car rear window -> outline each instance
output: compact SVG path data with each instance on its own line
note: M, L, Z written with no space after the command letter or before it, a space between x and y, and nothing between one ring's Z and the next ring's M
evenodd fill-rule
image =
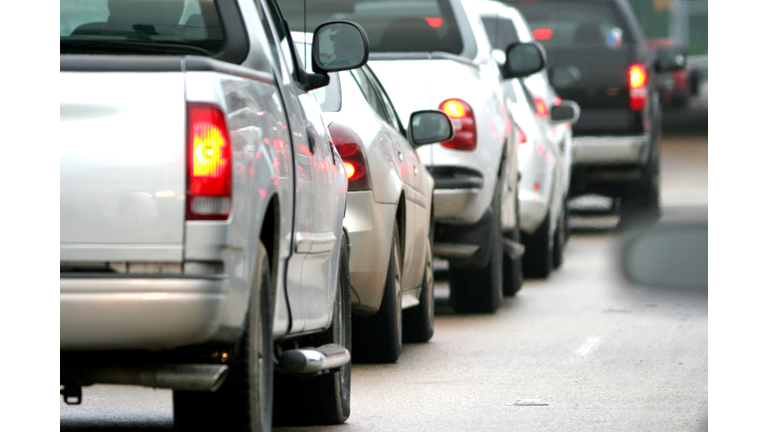
M223 50L225 43L224 33L218 11L214 0L60 0L60 53L157 54L193 54L211 56Z
M460 55L464 49L459 29L449 0L321 0L307 1L306 27L305 28L304 2L293 0L278 0L282 12L292 31L311 32L321 23L331 20L347 20L359 23L365 30L368 37L370 52L445 52Z
M582 1L578 2L566 1L514 1L514 5L519 9L528 22L535 38L547 48L593 47L614 48L620 48L624 45L633 43L631 36L622 18L617 12L613 3L604 1Z
M511 43L519 42L519 37L512 21L506 18L488 17L482 17L482 22L489 39L492 45L493 49L505 50Z

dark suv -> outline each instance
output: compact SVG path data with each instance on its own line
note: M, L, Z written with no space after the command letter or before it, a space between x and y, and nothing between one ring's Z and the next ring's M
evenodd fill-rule
M528 21L537 40L546 47L550 81L562 98L576 101L581 107L580 121L573 126L574 150L570 197L598 193L618 200L622 227L637 219L654 220L659 217L659 156L661 112L656 73L678 67L668 62L654 62L648 52L642 31L630 7L625 0L504 0L519 9Z

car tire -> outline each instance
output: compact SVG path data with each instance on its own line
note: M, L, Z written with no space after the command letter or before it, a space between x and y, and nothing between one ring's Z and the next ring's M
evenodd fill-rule
M566 222L565 220L566 204L564 200L554 235L552 263L553 270L561 267L563 262L563 257L566 240Z
M503 293L503 250L501 224L501 181L497 181L492 207L492 225L489 237L490 257L488 264L483 268L475 270L475 269L456 268L452 265L449 266L450 304L457 313L494 313L501 304Z
M403 321L403 342L409 342L422 343L427 342L432 338L434 331L434 286L433 261L430 240L427 243L427 251L421 291L418 305L402 311Z
M523 257L512 258L509 254L504 253L503 260L503 286L502 288L504 296L513 296L517 294L522 287L523 283L523 264L522 266ZM516 197L516 205L515 209L516 215L516 225L511 234L511 240L521 243L519 208L519 201Z
M402 266L398 223L395 221L392 238L390 256L383 297L378 312L372 316L366 317L353 316L353 321L352 325L354 329L353 343L356 347L352 357L355 362L376 363L393 363L397 361L400 355L402 347L402 332L403 328L401 302L401 270Z
M334 371L310 378L288 375L276 371L275 376L274 424L282 426L287 425L333 425L345 423L350 414L351 362ZM337 291L331 327L322 333L303 340L303 345L316 347L328 344L338 344L352 351L352 324L351 287L349 279L349 259L346 235L341 238L337 284Z
M530 235L525 243L526 250L523 256L523 273L525 277L540 278L544 278L548 277L553 268L554 236L550 234L550 222L551 214L549 211L540 225L532 235Z
M220 388L215 392L173 391L173 404L175 431L220 430L232 430L258 432L267 432L271 430L272 422L274 352L272 338L273 313L274 305L274 290L268 256L264 245L259 241L255 271L253 281L249 308L246 318L246 326L242 337L236 344L228 376Z

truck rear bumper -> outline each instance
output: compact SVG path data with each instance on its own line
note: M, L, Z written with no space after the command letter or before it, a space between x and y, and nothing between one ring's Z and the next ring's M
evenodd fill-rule
M224 276L196 277L187 277L176 275L137 276L138 275L103 275L64 277L60 278L60 347L61 351L84 350L149 349L160 350L207 342L219 330L226 294L224 290L225 280Z
M643 165L647 157L647 144L649 141L649 136L645 134L644 135L628 136L605 136L573 137L573 144L574 153L573 160L573 165L588 164L598 165L605 164L634 164Z

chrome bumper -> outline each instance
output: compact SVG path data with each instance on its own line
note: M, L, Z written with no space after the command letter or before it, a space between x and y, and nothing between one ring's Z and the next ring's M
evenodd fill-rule
M60 349L64 351L73 350L168 349L206 342L218 331L226 295L223 288L225 281L223 277L185 277L160 275L151 277L102 275L93 277L61 277L60 282Z
M645 161L646 155L646 145L649 139L648 135L641 135L637 136L615 136L593 137L573 137L573 147L574 153L573 160L573 164L641 164Z

